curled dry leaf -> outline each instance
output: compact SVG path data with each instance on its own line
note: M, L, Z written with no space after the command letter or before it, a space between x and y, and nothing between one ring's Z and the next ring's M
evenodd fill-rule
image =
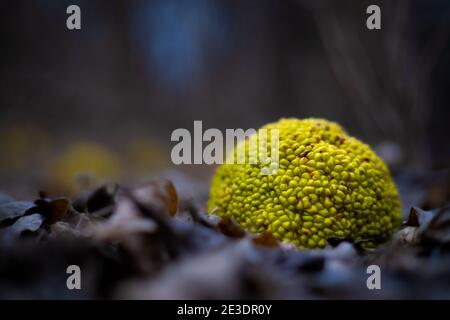
M54 223L63 219L66 215L71 207L70 201L66 198L59 198L51 201L49 205L49 211L50 215L47 219L49 220L49 223Z
M417 244L418 242L418 237L419 231L418 233L419 227L408 226L403 228L394 234L394 238L399 241L403 243L413 244Z
M211 214L207 214L195 203L193 199L188 199L180 204L180 207L175 217L182 220L189 221L199 224L211 229L217 229L216 226L220 221L220 218L216 216Z
M69 223L60 221L58 221L50 226L50 237L59 238L69 239L78 238L85 238L90 236L90 232L87 232L87 228L83 228L75 227Z
M279 246L279 244L278 240L274 237L272 233L268 232L263 232L265 233L262 233L253 237L252 242L256 245L267 247L271 247L274 248Z
M432 217L424 229L420 232L420 238L424 244L435 245L440 246L446 248L450 248L450 207L446 207L439 210L436 215Z
M32 215L25 216L18 219L9 229L12 230L17 233L20 234L25 231L29 231L34 232L38 230L41 226L43 222L43 218L42 215L38 214L30 214Z
M168 208L169 213L173 216L177 211L178 207L178 198L177 193L175 187L171 181L166 181L165 184L165 190L167 195L164 199L166 200L166 204Z
M140 233L151 233L155 231L157 227L155 222L142 216L133 201L129 197L124 194L117 195L117 202L116 207L111 217L105 221L96 224L94 228L94 236L100 240L117 241L126 240L127 237L133 234Z
M246 236L246 231L239 225L237 223L233 218L227 217L223 217L219 222L217 226L218 226L219 231L226 235L233 238L242 238Z
M420 227L426 225L432 218L434 214L430 211L423 210L419 208L415 207L411 207L408 217L408 218L405 224L407 226L416 227Z
M18 217L22 216L29 210L34 207L36 207L34 203L30 201L7 201L0 204L0 223L1 223L5 220L10 219L14 219Z
M419 238L421 231L425 230L429 222L433 217L434 213L430 211L423 210L417 207L411 207L407 220L404 223L404 227L397 231L393 236L394 240L404 243L415 245L421 243Z
M118 190L118 185L114 184L107 184L99 187L93 190L89 190L83 193L75 200L73 205L75 209L81 212L87 212L91 213L96 212L104 208L111 207L114 203L114 199L116 194Z
M32 232L36 232L41 226L44 220L43 215L37 214L33 214L21 217L10 226L2 230L0 234L0 239L2 243L8 245L13 244L15 240L21 236L25 231Z
M158 180L136 187L131 190L131 194L135 197L137 201L145 206L149 207L153 207L155 210L167 213L168 215L173 216L177 212L178 206L178 197L175 188L171 181L165 180Z

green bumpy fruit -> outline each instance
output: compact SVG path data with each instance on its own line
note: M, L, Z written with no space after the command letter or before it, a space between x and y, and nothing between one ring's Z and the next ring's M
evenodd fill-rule
M269 138L272 129L279 129L279 156L278 169L274 174L268 175L261 174L261 168L265 167L264 163L226 164L219 166L212 180L208 209L218 215L233 217L241 226L254 233L269 231L280 241L292 243L301 248L323 248L328 238L337 237L351 239L362 242L366 247L372 247L389 239L393 231L401 222L401 206L398 193L387 166L368 146L357 139L348 135L341 126L336 123L321 119L283 119L263 127L255 134L239 143L230 156L236 156L244 147L246 157L253 155L249 147L261 134L261 129L267 129ZM270 158L270 139L267 140L267 151Z

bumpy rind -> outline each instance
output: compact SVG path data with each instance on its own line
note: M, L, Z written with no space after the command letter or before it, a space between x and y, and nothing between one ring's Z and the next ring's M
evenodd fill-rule
M387 240L395 228L401 224L401 206L397 190L386 164L373 152L369 146L350 136L336 123L321 119L283 119L260 128L259 132L246 140L240 142L234 151L234 155L244 148L247 157L252 139L258 139L262 129L270 130L275 128L279 130L279 169L273 175L263 175L260 170L265 164L226 164L219 166L212 180L208 208L220 216L230 216L245 228L254 233L268 231L281 241L292 243L301 248L323 248L330 237L342 237L362 242L368 247L372 247ZM267 149L270 157L270 138Z

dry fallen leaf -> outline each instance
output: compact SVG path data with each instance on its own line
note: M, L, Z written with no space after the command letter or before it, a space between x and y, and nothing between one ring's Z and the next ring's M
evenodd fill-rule
M221 232L226 235L233 238L242 238L246 236L246 232L242 227L238 225L234 219L229 217L224 217L219 221L218 225L217 225L220 231Z
M254 237L253 238L252 240L254 244L267 247L277 247L280 245L279 244L278 240L274 237L272 233L268 232L264 232L264 233L258 235Z

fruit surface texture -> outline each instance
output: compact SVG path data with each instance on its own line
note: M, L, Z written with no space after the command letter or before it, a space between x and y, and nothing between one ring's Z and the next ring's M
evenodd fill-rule
M224 217L232 217L244 228L254 233L270 232L280 241L294 244L301 248L324 248L329 238L343 238L360 242L367 247L373 247L388 240L393 232L401 223L401 206L398 192L387 166L368 145L351 136L337 123L321 119L295 119L291 118L268 124L264 126L249 138L238 143L232 155L236 156L241 150L247 157L252 154L252 139L258 139L262 131L268 132L267 151L271 157L271 146L270 131L276 129L279 134L277 170L270 174L263 174L261 169L267 164L262 163L224 164L219 166L212 180L208 209L218 215Z

